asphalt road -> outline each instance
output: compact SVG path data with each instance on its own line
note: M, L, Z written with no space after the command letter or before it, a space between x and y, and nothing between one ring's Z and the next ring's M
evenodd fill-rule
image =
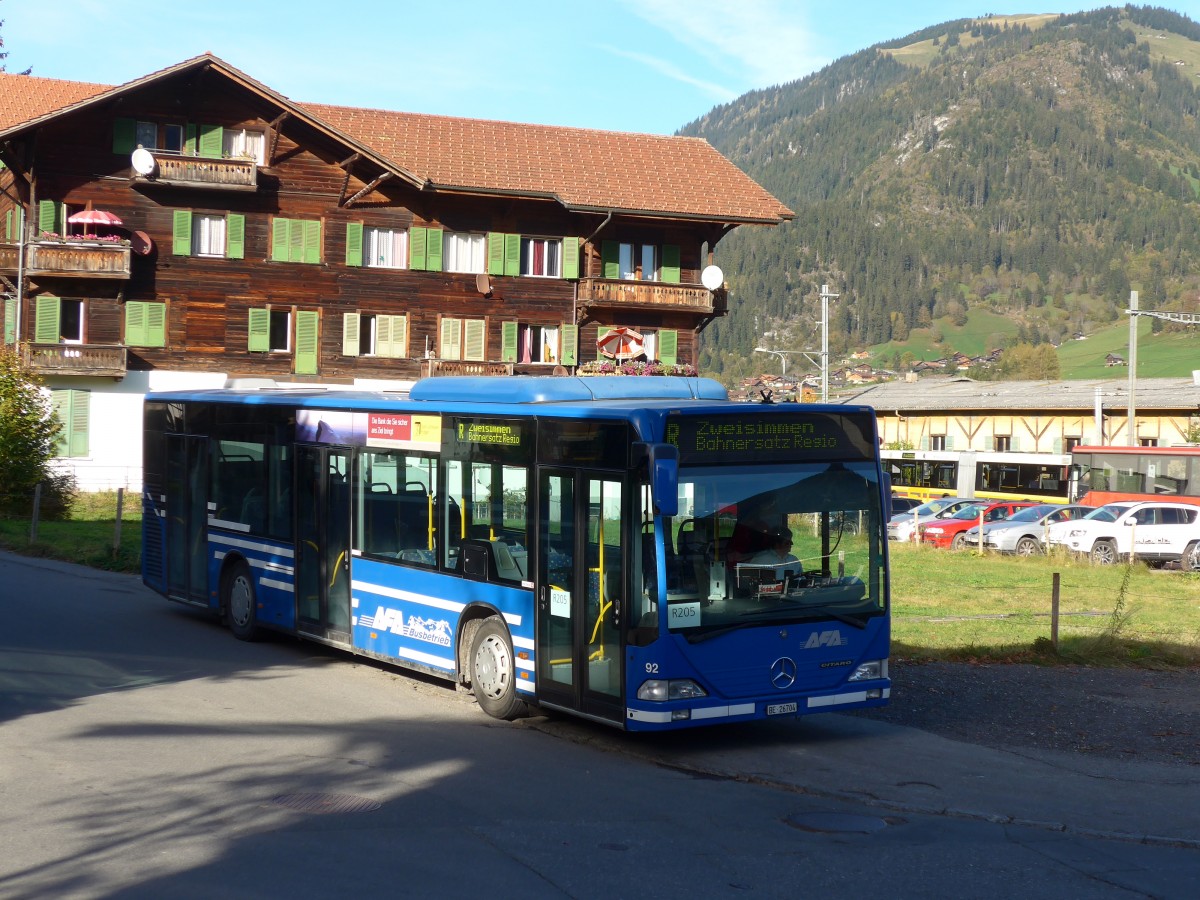
M535 716L512 725L491 720L450 687L289 639L239 643L215 621L164 601L132 578L0 553L0 897L510 897L1014 897L1194 897L1200 872L1200 774L1194 767L1129 763L1047 751L989 749L864 717L828 714L793 721L635 737L584 722Z

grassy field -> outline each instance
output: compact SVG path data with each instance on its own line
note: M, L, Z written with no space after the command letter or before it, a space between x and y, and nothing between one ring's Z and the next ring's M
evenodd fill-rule
M1187 667L1200 666L1200 574L1153 570L1143 565L1103 567L1061 556L1021 559L892 544L893 656L914 659ZM0 548L28 555L49 557L100 568L135 573L140 569L140 507L126 503L119 550L114 551L115 495L91 495L76 509L73 521L39 524L37 543L29 544L30 522L0 521ZM1058 651L1050 645L1053 574L1059 573L1060 618Z

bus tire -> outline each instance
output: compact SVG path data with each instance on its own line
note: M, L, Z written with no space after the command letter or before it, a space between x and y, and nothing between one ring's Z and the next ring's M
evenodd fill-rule
M257 641L261 636L261 631L257 625L255 589L249 567L244 561L238 561L227 570L223 579L222 600L226 623L234 636L243 641Z
M499 616L490 616L481 623L472 640L469 659L472 691L480 707L489 715L497 719L510 720L519 718L525 708L525 703L517 697L515 657L508 630Z
M1015 554L1022 557L1030 557L1040 554L1041 550L1041 545L1037 539L1029 536L1024 536L1018 540L1015 549Z
M1090 553L1090 558L1093 563L1104 565L1110 565L1118 562L1118 555L1114 541L1110 540L1099 540L1093 546Z

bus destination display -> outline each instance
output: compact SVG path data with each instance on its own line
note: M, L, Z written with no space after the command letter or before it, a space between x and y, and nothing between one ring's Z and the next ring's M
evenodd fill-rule
M792 415L771 415L759 413L699 417L669 417L665 438L679 449L681 463L725 463L744 461L792 460L813 457L870 458L873 452L870 423L866 418L832 414L800 413Z

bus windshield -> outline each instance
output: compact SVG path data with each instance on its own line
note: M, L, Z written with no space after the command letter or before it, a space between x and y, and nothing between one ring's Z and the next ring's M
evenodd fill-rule
M744 625L829 618L861 627L868 617L885 611L880 493L874 466L869 463L820 463L765 466L680 469L679 514L667 520L667 572L668 624L671 629L689 629L687 637Z

